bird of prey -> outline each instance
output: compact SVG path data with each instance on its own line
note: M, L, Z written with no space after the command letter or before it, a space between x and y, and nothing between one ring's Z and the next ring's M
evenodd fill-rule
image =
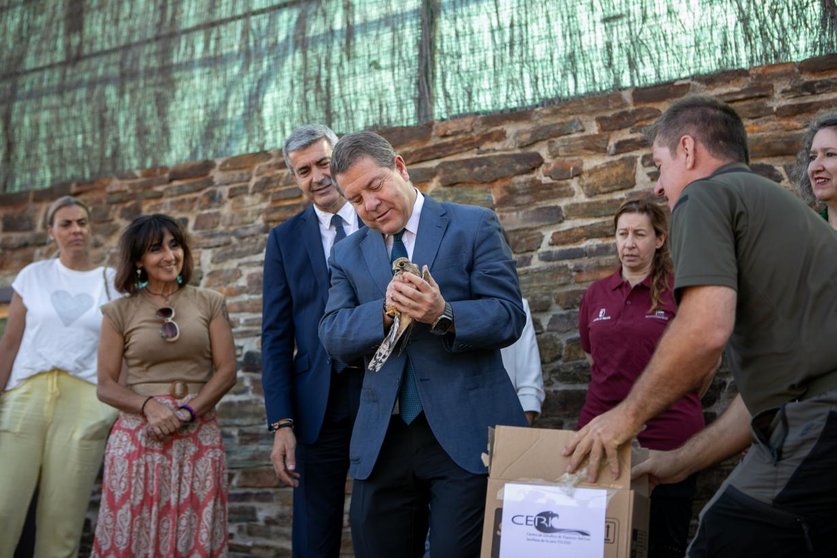
M393 318L393 322L383 341L371 359L367 368L370 372L376 372L380 370L402 338L401 349L405 346L409 333L405 334L411 327L414 321L411 317L398 311L395 307L387 305L385 309L387 315ZM403 273L411 273L424 279L428 278L420 270L418 266L405 257L399 257L393 261L392 266L393 275L397 276Z

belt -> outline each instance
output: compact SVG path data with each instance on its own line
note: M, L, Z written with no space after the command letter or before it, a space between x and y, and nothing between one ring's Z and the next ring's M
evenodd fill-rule
M182 398L190 394L197 394L204 386L206 382L194 382L173 381L169 382L147 382L136 384L129 386L136 394L149 396L170 395L178 399Z

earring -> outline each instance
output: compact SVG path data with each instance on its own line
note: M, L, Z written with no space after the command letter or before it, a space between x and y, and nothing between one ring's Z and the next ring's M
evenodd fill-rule
M142 279L142 268L137 268L136 272L137 276L136 285L137 289L143 289L147 287L148 283L147 279L145 280Z
M178 285L182 285L183 283L183 279L181 274L178 274L177 278L176 276L176 281Z

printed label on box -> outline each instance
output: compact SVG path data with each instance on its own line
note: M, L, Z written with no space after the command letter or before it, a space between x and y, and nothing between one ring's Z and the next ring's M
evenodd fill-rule
M502 536L500 542L500 558L551 558L559 554L562 558L602 558L604 554L605 516L607 501L607 491L602 489L574 488L556 486L507 483L504 489L502 523Z

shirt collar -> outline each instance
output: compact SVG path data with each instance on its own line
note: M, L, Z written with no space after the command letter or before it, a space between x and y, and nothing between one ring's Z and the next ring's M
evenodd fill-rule
M410 217L405 225L405 229L415 235L417 235L417 233L420 217L424 202L424 197L420 191L414 187L416 193L416 197Z
M321 226L327 229L330 227L333 214L322 210L315 205L313 207L318 220ZM348 202L344 202L343 206L338 210L337 214L341 216L346 223L353 226L355 223L353 215L354 211Z
M622 278L622 266L619 266L614 274L607 278L607 285L610 290L615 290L621 287L628 282ZM653 273L649 273L643 281L634 286L643 286L650 289L652 285L652 279Z

